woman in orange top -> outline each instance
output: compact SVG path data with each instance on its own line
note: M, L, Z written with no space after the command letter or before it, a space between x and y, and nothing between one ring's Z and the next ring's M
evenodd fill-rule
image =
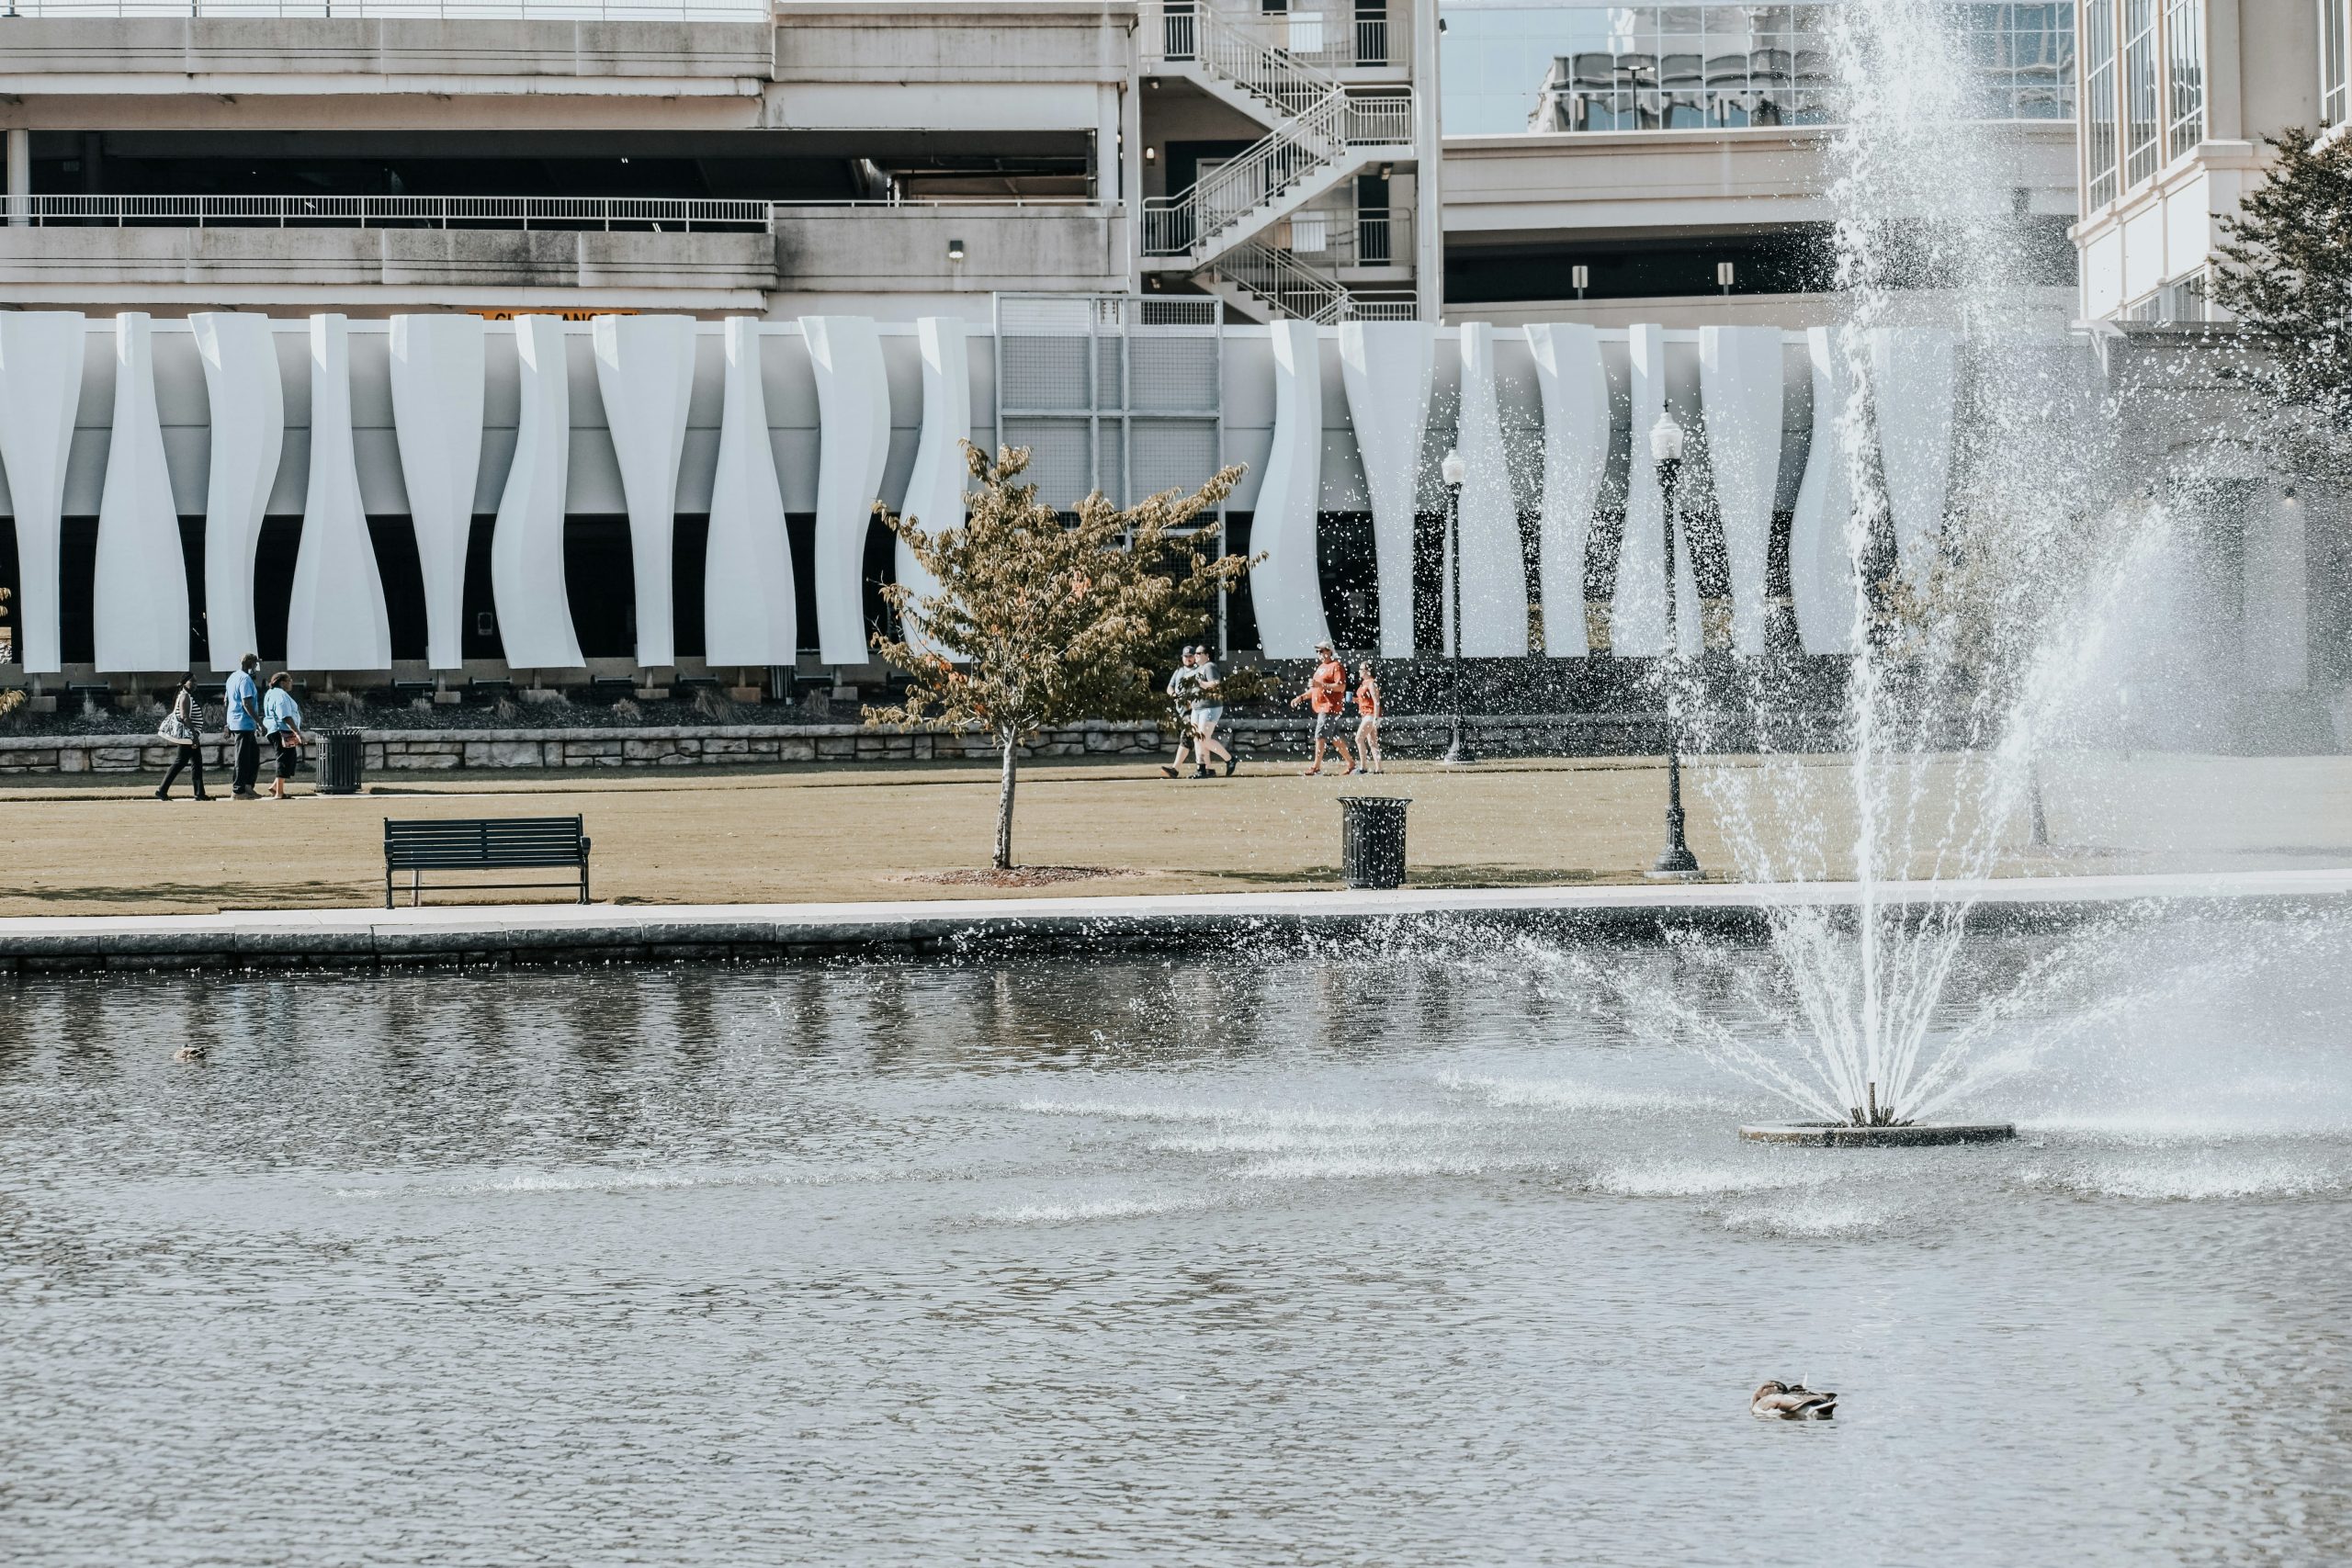
M1360 720L1356 730L1361 771L1376 774L1385 771L1379 745L1380 724L1385 713L1384 698L1371 662L1367 660L1359 665L1359 681L1354 694Z
M1356 761L1340 728L1346 696L1346 669L1330 643L1325 642L1316 645L1317 667L1306 690L1291 700L1292 707L1311 702L1314 716L1312 763L1306 773L1309 777L1320 773L1326 745L1335 749L1344 764L1342 776L1357 772Z

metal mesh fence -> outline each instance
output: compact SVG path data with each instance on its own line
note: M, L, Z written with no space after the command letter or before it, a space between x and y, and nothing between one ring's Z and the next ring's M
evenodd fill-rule
M1114 296L1003 296L996 299L998 391L1003 441L1035 449L1031 469L1044 502L1068 509L1096 488L1116 505L1128 505L1161 489L1195 487L1216 472L1221 453L1221 346L1216 301Z

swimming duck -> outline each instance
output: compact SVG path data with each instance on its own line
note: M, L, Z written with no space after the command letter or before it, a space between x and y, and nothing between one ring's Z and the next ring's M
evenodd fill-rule
M1792 1384L1769 1380L1758 1389L1751 1401L1751 1414L1758 1419L1800 1420L1827 1420L1834 1417L1838 1394L1833 1393L1810 1391L1801 1381Z
M203 1063L209 1056L209 1046L199 1043L185 1044L176 1051L174 1060L184 1063Z

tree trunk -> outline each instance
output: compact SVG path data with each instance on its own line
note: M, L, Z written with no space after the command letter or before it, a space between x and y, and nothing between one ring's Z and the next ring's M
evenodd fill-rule
M1001 871L1012 869L1012 828L1016 783L1016 738L1007 738L1002 740L1002 765L994 860L994 866Z

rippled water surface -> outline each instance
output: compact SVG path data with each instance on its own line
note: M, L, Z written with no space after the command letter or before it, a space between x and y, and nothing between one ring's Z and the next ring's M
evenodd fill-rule
M1697 1059L1627 1032L1558 953L1537 942L1213 961L40 983L0 994L0 1555L21 1563L880 1562L2319 1562L2351 1551L2352 941L2249 922L2144 930L2129 939L2148 1004L2098 1012L1968 1110L2018 1117L2028 1135L2005 1147L1867 1155L1743 1146L1732 1126L1776 1110ZM1846 1396L1833 1426L1767 1427L1745 1414L1758 1380L1803 1375ZM1989 991L2034 943L1984 941L1955 992ZM1646 948L1607 960L1672 987L1714 972Z

